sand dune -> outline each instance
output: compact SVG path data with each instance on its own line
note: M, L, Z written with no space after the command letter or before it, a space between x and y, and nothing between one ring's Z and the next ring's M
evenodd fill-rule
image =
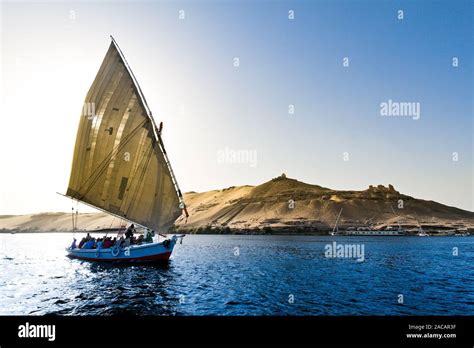
M474 213L434 202L414 198L400 193L392 186L372 186L362 191L338 191L280 176L258 186L241 186L199 193L191 192L184 194L190 216L187 221L183 218L177 219L176 230L186 233L323 233L331 229L341 208L342 210L340 228L367 226L378 229L389 225L395 226L399 223L406 228L415 228L419 223L426 229L474 229ZM71 231L72 227L71 213L43 213L30 215L12 216L0 216L0 232ZM78 230L88 231L120 227L120 220L104 213L78 214ZM403 209L398 209L400 200L403 202Z
M0 216L0 232L67 232L72 231L72 218L71 213L58 212L56 213L46 213L11 216ZM120 220L105 213L79 213L77 226L78 230L89 231L113 228L118 228L120 225Z

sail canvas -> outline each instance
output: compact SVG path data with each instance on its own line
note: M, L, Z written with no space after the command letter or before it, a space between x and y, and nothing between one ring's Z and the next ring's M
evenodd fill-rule
M67 192L68 196L131 221L158 231L166 231L180 215L180 193L172 173L160 135L138 86L116 43L113 39L95 79L86 96L77 134L70 179Z

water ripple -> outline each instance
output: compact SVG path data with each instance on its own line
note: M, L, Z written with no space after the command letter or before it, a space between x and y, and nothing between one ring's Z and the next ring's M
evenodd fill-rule
M334 241L335 237L307 236L187 236L183 244L177 246L168 265L111 265L72 260L65 256L64 247L70 243L71 234L30 234L0 235L0 245L9 245L8 256L0 257L0 314L113 315L384 315L474 315L474 271L471 265L474 252L474 238L413 238L407 237L381 238L359 237L336 237L338 243L360 243L365 245L365 262L358 262L353 259L324 258L324 246ZM452 255L452 245L463 251L457 256ZM398 303L399 295L403 295L403 303ZM234 254L237 246L240 253Z

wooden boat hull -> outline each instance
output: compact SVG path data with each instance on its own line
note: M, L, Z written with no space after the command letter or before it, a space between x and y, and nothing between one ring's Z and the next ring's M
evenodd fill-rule
M158 243L150 243L138 245L134 245L124 248L119 248L117 247L105 249L73 249L67 248L66 250L70 258L74 258L82 260L97 262L134 263L168 262L177 240L176 235L172 238Z

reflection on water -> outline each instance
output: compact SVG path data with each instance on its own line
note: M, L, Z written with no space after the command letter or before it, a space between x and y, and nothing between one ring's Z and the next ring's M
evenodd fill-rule
M170 262L164 265L114 265L81 261L67 258L64 248L70 243L71 234L50 233L46 234L0 234L0 314L114 315L119 314L154 315L431 315L474 315L474 272L472 265L474 254L474 238L359 237L285 236L186 236L182 245L177 245ZM348 258L325 258L324 247L335 240L339 243L363 243L365 248L365 261L361 262ZM404 296L404 304L397 303L399 293ZM453 256L453 248L458 248L459 256Z

